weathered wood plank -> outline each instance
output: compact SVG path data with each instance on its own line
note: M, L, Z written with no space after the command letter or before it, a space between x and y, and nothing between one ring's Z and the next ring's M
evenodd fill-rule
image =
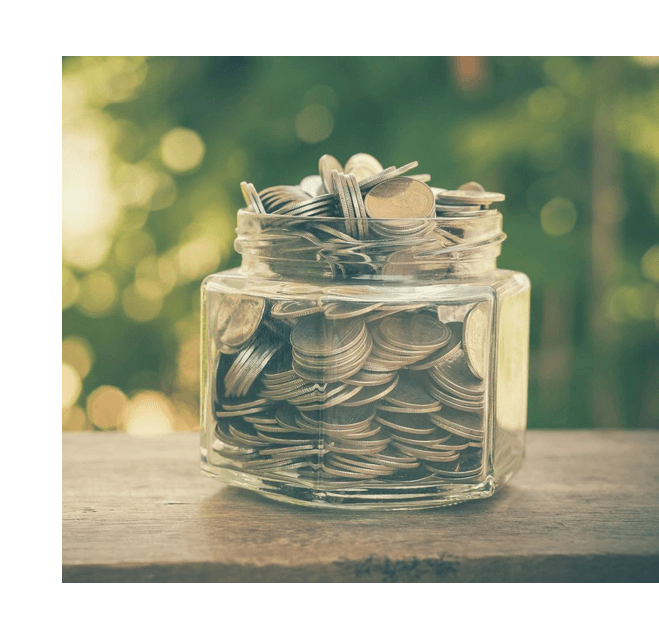
M65 434L63 438L63 581L642 581L657 581L659 570L659 432L529 432L526 465L512 483L493 498L442 509L405 512L327 512L273 502L200 476L196 433L139 439L122 434Z

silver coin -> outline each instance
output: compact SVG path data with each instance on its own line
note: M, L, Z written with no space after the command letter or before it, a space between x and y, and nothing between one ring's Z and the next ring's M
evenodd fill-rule
M382 182L398 177L418 166L418 161L413 161L399 168L393 167L389 167L385 169L380 173L366 179L359 181L359 186L362 191L365 191L373 188Z
M455 451L467 447L468 443L457 445L446 445L447 441L451 438L451 433L447 436L435 433L431 434L405 434L398 432L392 432L391 437L393 441L416 447L427 448L434 451Z
M224 389L225 395L229 396L233 395L234 388L241 369L246 361L254 353L258 346L263 346L263 343L260 345L253 343L243 349L236 357L224 377Z
M395 448L402 452L415 457L420 460L446 462L458 459L460 454L454 451L436 451L394 441L392 444Z
M306 176L300 183L300 188L313 197L326 193L322 181L321 177L317 175Z
M335 406L346 406L346 401L358 394L361 390L361 387L347 387L344 391L332 397L307 403L297 405L297 408L301 411L325 411ZM312 397L311 400L315 400Z
M316 425L319 428L327 427L332 428L346 426L360 426L364 427L372 421L375 415L375 409L370 406L366 406L354 408L348 408L337 406L330 411L316 412L311 412L301 411L301 417L310 424Z
M349 379L345 380L346 384L361 386L376 386L385 385L396 377L396 372L391 372L379 373L362 370Z
M475 191L483 193L486 191L482 185L476 182L468 182L462 185L457 189L460 191Z
M365 199L366 212L370 218L391 220L396 219L410 219L427 218L435 215L435 200L431 189L425 184L410 178L398 177L386 181L376 186L370 190Z
M344 174L336 171L332 171L332 175L333 187L338 198L339 210L345 221L346 233L356 239L359 235L359 230L356 221L356 214L352 204L352 200L349 194L347 184L346 178Z
M282 348L283 344L276 344L264 349L262 355L256 356L252 359L248 360L244 367L245 373L241 376L241 380L236 389L235 395L240 396L246 395L252 385L274 355Z
M270 312L271 316L277 319L286 319L297 318L323 312L325 308L312 301L277 301L272 307Z
M390 413L385 412L383 413L377 413L375 419L376 421L394 431L403 433L428 435L437 432L436 425L429 420L428 416L422 415Z
M319 159L319 173L325 193L330 194L335 193L332 178L332 171L343 172L343 168L336 158L330 155L326 154Z
M427 387L428 392L442 402L445 406L466 412L472 412L477 413L481 411L484 405L480 402L470 403L457 398L454 396L438 388Z
M455 215L470 215L481 212L481 206L477 204L475 205L471 205L467 204L463 205L436 204L435 209L436 213Z
M462 323L445 323L451 332L451 337L447 343L429 356L407 366L411 370L423 370L432 368L438 366L442 361L456 352L462 346Z
M385 404L381 405L383 408L390 409L387 404L394 405L399 407L415 409L419 413L437 410L440 404L436 399L429 395L417 381L405 375L401 375L398 382L387 395Z
M240 184L241 190L246 203L254 212L265 215L267 213L253 184L242 181Z
M472 372L479 378L483 379L486 372L488 356L490 321L490 305L486 302L481 302L473 307L468 313L464 321L463 336L462 343L467 363Z
M474 376L468 365L463 350L459 349L443 360L437 365L429 369L430 378L455 395L469 401L474 401L480 399L484 396L485 386L482 380Z
M371 155L364 153L359 153L350 157L346 163L344 171L347 174L354 174L357 180L363 180L383 172L383 166Z
M291 344L293 348L300 352L311 355L336 354L348 349L357 344L365 329L364 321L360 318L355 318L343 321L331 321L320 315L303 317L291 332Z
M488 205L494 202L500 202L505 200L504 194L491 192L483 192L472 190L455 190L442 192L437 199L438 203L451 204L471 204Z
M370 335L364 327L355 338L341 347L335 349L322 352L311 353L298 348L294 344L292 349L293 361L307 368L314 369L321 369L329 365L339 368L349 364L360 358L364 351L370 350L370 346L372 342ZM303 332L297 332L298 343L302 343L305 337Z
M332 194L325 194L308 199L307 201L296 202L275 210L271 213L281 216L290 215L310 215L330 212L335 207L336 199Z
M219 344L231 348L239 348L247 343L257 331L265 311L265 299L256 297L242 295L224 294L221 299L215 318L214 327L215 336Z
M366 239L368 236L368 218L361 192L359 188L357 180L354 174L349 174L346 179L346 183L348 190L348 194L351 199L354 212L358 222L356 223L359 239Z
M395 388L398 382L398 378L394 378L394 380L386 384L378 386L371 386L363 388L352 398L342 403L345 407L356 407L372 403L385 397Z
M417 314L405 319L399 316L383 318L378 327L379 331L388 342L404 349L424 351L432 351L443 346L450 340L451 332L442 322L427 314Z

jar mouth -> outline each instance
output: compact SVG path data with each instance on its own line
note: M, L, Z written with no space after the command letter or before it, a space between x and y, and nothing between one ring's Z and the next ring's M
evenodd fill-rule
M455 221L480 220L501 214L497 209L488 209L478 213L469 213L452 216L448 215L442 215L442 217L424 218L417 217L401 218L368 218L368 222L377 222L385 224L393 224L402 222L419 223L431 221L440 221L448 224ZM324 222L329 222L334 223L346 219L335 216L311 216L307 217L301 216L283 215L275 213L260 213L247 209L242 208L238 210L238 217L247 216L259 220L267 221L278 220L289 222L293 220L299 221Z
M466 215L425 218L348 218L333 216L298 216L257 213L248 209L239 209L235 247L242 256L242 267L245 271L269 277L305 278L316 277L335 280L420 278L425 279L475 277L496 269L496 259L506 235L502 230L502 215L496 210Z

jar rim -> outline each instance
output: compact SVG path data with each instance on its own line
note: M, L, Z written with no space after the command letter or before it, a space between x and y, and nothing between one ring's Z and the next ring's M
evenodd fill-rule
M494 209L482 215L448 217L377 219L358 219L335 216L303 216L267 214L241 209L238 213L235 248L242 257L242 268L248 272L299 278L317 276L325 279L346 280L360 278L387 279L405 275L428 278L471 277L494 270L506 234L502 230L502 214Z
M368 218L368 222L373 222L385 224L393 224L403 222L416 222L421 223L431 221L445 221L448 223L454 224L459 221L480 221L502 215L500 211L496 209L489 209L485 215L481 213L465 214L455 216L443 215L440 217L417 217L395 218ZM244 208L238 208L238 216L244 217L248 216L257 220L279 220L292 222L296 221L317 222L335 222L344 220L344 218L337 216L298 216L287 214L268 213L264 214Z

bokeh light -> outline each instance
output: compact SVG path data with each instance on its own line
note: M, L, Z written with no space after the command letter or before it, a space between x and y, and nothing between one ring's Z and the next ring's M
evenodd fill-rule
M87 398L87 414L92 424L100 429L105 430L114 429L120 426L120 421L127 404L128 400L126 396L120 389L110 386L101 386L94 390Z
M296 129L298 137L305 142L312 144L320 142L327 139L331 134L334 127L334 119L330 110L325 106L321 104L310 104L299 113L296 119Z
M63 266L62 273L62 309L66 309L70 307L74 304L78 297L80 288L79 283L73 272L69 269Z
M80 283L80 290L77 301L77 307L86 315L93 317L102 317L110 313L116 301L118 293L118 287L115 278L107 272L98 270L91 272L84 277Z
M634 56L633 58L635 62L639 65L643 67L648 67L650 68L659 67L659 56Z
M70 336L62 341L62 362L71 366L76 370L79 376L83 379L87 376L91 369L94 361L94 353L90 344L85 338L78 336Z
M147 296L134 284L126 288L122 295L122 305L125 315L132 320L139 322L147 322L157 318L162 308L162 298Z
M130 399L123 410L121 420L125 431L132 435L141 436L152 436L173 432L176 418L171 404L167 397L160 393L152 391L143 391Z
M567 103L562 91L554 87L544 87L535 91L529 98L528 105L530 113L533 117L543 121L551 122L556 120L564 113Z
M560 236L570 232L574 228L577 218L577 213L573 203L567 199L558 197L554 198L545 205L540 212L541 224L543 231L549 235L554 236Z
M189 129L178 127L167 132L163 137L160 144L160 153L163 163L171 170L177 172L184 172L189 171L197 167L203 159L205 152L205 147L203 141L198 133Z
M62 408L71 408L76 402L82 389L82 383L80 375L72 365L63 362L62 367L62 389L63 395Z
M641 264L643 275L650 280L659 283L659 243L649 248L643 255Z
M73 406L63 410L62 422L64 431L83 431L91 428L91 424L87 418L85 411L80 406Z

